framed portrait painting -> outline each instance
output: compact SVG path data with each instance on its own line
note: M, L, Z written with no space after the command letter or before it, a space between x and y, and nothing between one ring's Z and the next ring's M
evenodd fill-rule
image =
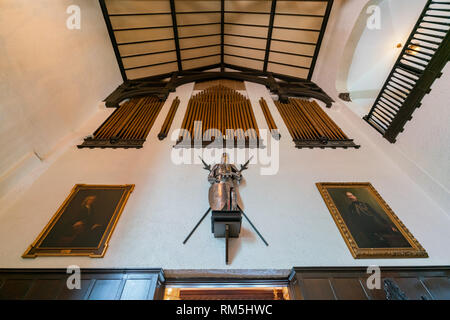
M354 258L425 258L429 256L425 250L404 225L370 183L316 183L318 188L338 228Z
M130 195L134 188L134 185L93 185L77 184L44 229L37 238L29 247L23 255L22 258L34 258L38 256L78 256L103 257L108 247L109 240Z

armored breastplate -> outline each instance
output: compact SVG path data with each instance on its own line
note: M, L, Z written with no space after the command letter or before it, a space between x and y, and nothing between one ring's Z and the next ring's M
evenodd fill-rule
M231 203L230 194L230 188L229 184L222 182L218 182L220 183L215 183L210 186L209 193L209 202L210 206L213 211L217 211L230 209Z
M234 182L235 180L238 181L238 175L234 169L232 165L222 163L214 166L208 179L212 185L209 190L209 200L211 208L215 211L222 210L237 210L236 193Z
M233 175L232 176L233 171L232 170L231 165L227 164L222 164L217 168L216 175L217 180L224 182L229 180L232 179Z

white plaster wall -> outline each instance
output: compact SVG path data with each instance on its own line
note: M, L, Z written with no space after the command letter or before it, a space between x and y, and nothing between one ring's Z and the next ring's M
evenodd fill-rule
M426 95L422 102L422 107L416 110L413 115L413 119L405 125L405 131L399 135L396 143L398 147L403 153L431 176L433 180L450 194L450 109L449 107L450 95L449 87L450 83L450 63L443 69L443 76L433 84L431 94ZM450 213L450 195L447 199L449 211Z
M446 105L450 98L450 93L447 89L449 81L449 71L448 66L444 71L444 76L436 81L430 94L425 97L422 108L414 113L413 120L406 125L404 133L400 133L397 144L391 144L384 139L373 129L361 119L361 113L353 110L361 109L359 105L342 102L338 97L337 87L341 91L345 86L341 77L347 73L342 71L350 65L353 58L353 52L349 52L349 48L355 48L356 44L352 32L356 24L361 22L357 13L361 13L371 1L349 0L351 1L335 1L335 3L319 57L316 70L312 79L339 103L335 108L341 106L340 110L357 129L362 134L369 138L374 145L392 161L416 183L441 207L443 211L450 215L449 170L449 149L450 132L448 128L449 112ZM409 10L409 2L403 6L403 10ZM357 61L364 58L360 56L356 56ZM390 0L391 4L397 0ZM401 11L402 7L395 9ZM370 61L366 64L370 67Z
M41 0L37 1L21 0L5 0L0 3L0 145L1 152L0 163L0 198L13 189L28 176L40 170L70 134L98 110L99 102L121 82L120 75L98 2L90 0ZM69 5L78 5L81 10L81 30L69 30L66 26L66 21L69 17L66 11Z
M65 267L71 264L77 264L83 267L163 267L169 269L223 269L227 268L238 269L288 269L294 266L346 266L376 264L385 265L445 265L450 263L450 257L448 253L450 220L426 194L347 120L340 108L325 111L350 135L362 146L360 150L300 150L296 149L267 90L261 85L246 83L257 121L261 128L267 128L262 112L257 102L261 96L265 98L282 135L279 157L280 163L279 172L272 176L261 176L260 171L261 165L253 164L244 174L245 180L239 192L245 211L270 244L267 248L244 220L240 239L231 240L231 267L224 264L224 240L213 238L208 216L185 246L181 243L208 207L207 196L208 187L207 174L200 165L174 165L170 159L174 142L169 140L159 141L157 136L174 96L180 97L181 103L171 129L180 127L193 86L189 84L180 87L169 96L143 148L139 150L125 150L77 149L75 143L23 194L20 200L8 210L0 212L0 267ZM430 259L356 260L352 257L315 185L322 181L370 181L429 253ZM41 257L34 259L22 259L21 255L46 224L76 183L101 184L136 184L135 188L112 236L105 258L95 259L84 257ZM101 110L77 133L80 138L90 133L102 123L111 110Z
M354 51L351 65L348 72L347 85L347 89L350 93L353 103L351 106L358 115L363 116L369 112L378 94L400 53L402 48L397 48L397 44L404 45L424 7L426 0L386 0L382 1L370 1L377 4L380 10L380 29L370 29L365 27L363 32ZM367 18L369 15L364 10L361 14Z

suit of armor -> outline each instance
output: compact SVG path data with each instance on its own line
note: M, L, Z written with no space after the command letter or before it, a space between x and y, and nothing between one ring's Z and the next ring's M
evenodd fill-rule
M242 178L241 171L237 169L235 165L228 163L228 157L226 153L223 153L221 164L215 164L208 175L208 180L211 184L209 191L209 200L210 206L213 211L239 211L238 207L236 193L237 186Z
M251 158L243 165L241 165L239 170L233 165L228 163L228 156L225 152L222 156L221 163L215 164L212 168L200 157L205 169L209 171L208 180L211 185L209 189L209 199L210 207L205 213L197 224L184 241L183 244L185 244L211 210L212 211L211 222L211 230L215 238L226 238L225 254L225 260L228 265L228 238L238 238L241 230L242 216L244 216L252 227L267 246L268 244L253 224L241 209L237 202L237 189L242 177L242 172L248 168Z

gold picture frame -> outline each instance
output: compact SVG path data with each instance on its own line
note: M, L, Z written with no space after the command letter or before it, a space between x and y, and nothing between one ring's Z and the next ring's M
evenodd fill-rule
M105 254L112 234L131 193L134 189L134 185L97 185L77 184L72 189L69 195L36 239L28 248L22 256L24 258L35 258L39 256L88 256L92 258L102 258Z
M369 182L360 183L354 182L349 183L337 182L323 182L316 185L352 255L355 259L374 258L427 258L428 254L420 244ZM382 228L386 228L389 232L383 233ZM349 203L347 207L344 206L345 200ZM365 199L360 200L355 194ZM375 223L367 223L374 219ZM365 231L374 230L372 233ZM365 215L362 219L360 215ZM358 225L363 228L358 229ZM369 246L374 243L373 247ZM372 217L377 215L380 217Z

